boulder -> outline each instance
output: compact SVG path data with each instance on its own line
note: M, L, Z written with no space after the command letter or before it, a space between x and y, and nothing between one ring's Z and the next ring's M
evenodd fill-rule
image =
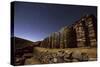
M72 58L75 59L79 60L80 62L82 60L82 56L80 51L74 51L72 54Z

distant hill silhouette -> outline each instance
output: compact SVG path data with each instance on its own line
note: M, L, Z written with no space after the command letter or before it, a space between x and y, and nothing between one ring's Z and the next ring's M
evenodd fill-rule
M21 48L29 46L38 46L40 45L36 42L33 42L28 40L17 37L11 37L11 39L14 44L11 45L14 45L15 48Z

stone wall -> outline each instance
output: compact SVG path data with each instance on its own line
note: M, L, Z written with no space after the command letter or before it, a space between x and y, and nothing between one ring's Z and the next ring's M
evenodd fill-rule
M69 26L66 26L62 28L57 32L52 33L52 34L47 37L41 42L42 46L40 47L53 48L67 48L82 47L96 47L97 43L96 44L97 40L97 23L96 18L92 15L89 15L85 16L80 19L73 24Z
M97 25L96 27L97 23L96 18L92 15L87 16L83 17L73 25L73 29L74 27L76 34L76 36L77 40L76 38L77 42L77 46L80 47L96 47L97 43L96 45L97 40L96 42L97 38L96 36L97 32L97 29L96 31Z

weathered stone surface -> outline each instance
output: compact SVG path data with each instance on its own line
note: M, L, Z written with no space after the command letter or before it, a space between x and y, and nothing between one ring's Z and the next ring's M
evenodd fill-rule
M79 60L75 59L70 60L73 62L79 62Z
M16 65L24 65L25 59L24 57L20 57L16 58L15 63L16 61Z
M24 56L22 57L29 58L30 58L34 55L31 53L26 53L22 55Z
M53 63L57 63L57 58L55 56L53 59Z
M82 61L88 61L89 59L88 54L83 52L82 54L81 52L82 57Z
M74 51L72 54L72 58L75 59L80 60L78 61L82 60L82 56L80 51Z
M64 62L71 62L71 59L65 58L64 57Z
M90 58L87 60L92 61L96 61L98 59L96 58Z

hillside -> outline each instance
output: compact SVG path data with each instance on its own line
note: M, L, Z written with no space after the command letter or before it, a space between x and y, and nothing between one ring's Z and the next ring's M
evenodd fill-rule
M12 42L13 42L15 43L11 45L13 45L17 48L22 48L28 46L34 46L39 45L37 43L24 39L17 37L13 37L11 38Z

